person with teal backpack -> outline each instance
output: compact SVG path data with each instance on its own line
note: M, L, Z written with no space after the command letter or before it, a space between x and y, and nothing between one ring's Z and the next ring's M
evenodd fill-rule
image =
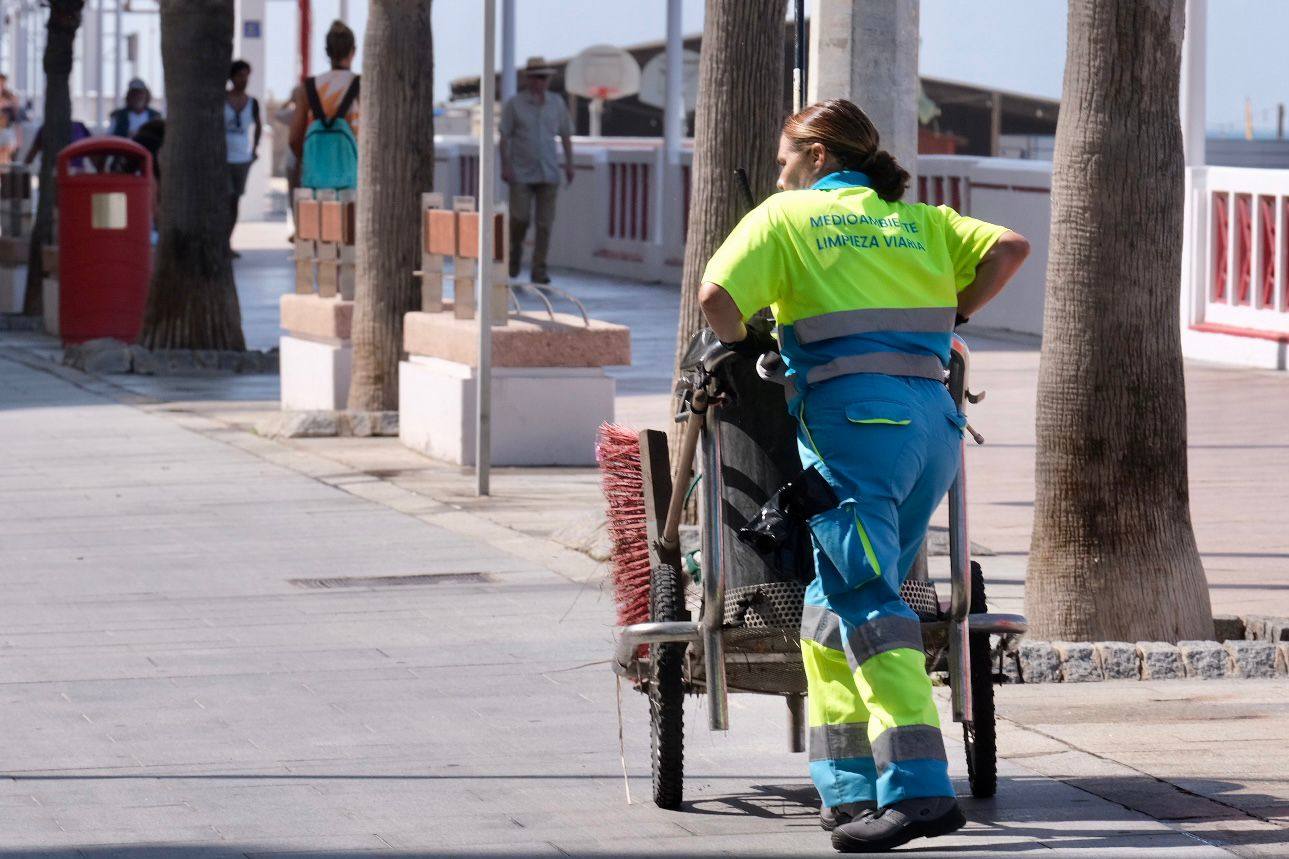
M333 68L314 77L306 78L293 99L298 107L292 122L290 144L300 163L299 188L339 190L356 188L357 183L357 167L358 105L360 78L350 70L356 47L353 31L337 20L332 25L326 37L326 49Z
M359 92L359 78L355 75L334 114L328 115L323 109L314 78L307 78L304 85L310 109L315 117L306 130L303 146L300 186L317 189L349 189L357 186L357 139L345 116Z

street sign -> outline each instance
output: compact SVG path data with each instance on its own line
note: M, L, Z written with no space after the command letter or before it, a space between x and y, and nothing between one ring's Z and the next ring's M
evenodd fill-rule
M568 92L583 97L602 101L616 99L635 94L639 90L641 73L639 65L629 53L613 45L595 45L584 50L569 62L565 71L565 87Z
M638 97L641 102L660 109L665 109L666 75L666 52L660 52L646 62L641 72L640 85ZM698 53L686 50L682 52L683 74L683 99L685 112L692 112L695 108L697 96L700 58Z
M261 38L262 24L261 20L245 20L243 23L243 38L253 39L257 39Z

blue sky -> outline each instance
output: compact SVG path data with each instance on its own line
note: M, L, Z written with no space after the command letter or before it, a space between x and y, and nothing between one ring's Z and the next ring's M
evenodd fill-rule
M1061 0L921 0L921 73L1054 98L1060 95L1064 59L1066 3ZM1245 97L1253 100L1255 127L1274 128L1276 102L1289 100L1289 51L1284 50L1284 34L1289 33L1289 3L1284 0L1221 0L1209 3L1208 118L1211 131L1233 133L1242 130ZM656 0L518 0L517 54L521 65L525 57L538 53L552 58L570 55L593 43L629 44L662 39L665 25L665 2ZM479 0L434 0L436 90L445 98L450 79L474 73L480 60L481 25ZM267 29L272 39L267 84L273 91L284 92L294 72L289 32L294 22L294 3L270 2ZM686 34L701 31L703 0L685 0L684 19ZM314 16L321 32L336 13L340 0L314 0ZM359 30L365 18L366 2L350 0L352 23ZM315 63L322 63L321 44L317 45Z

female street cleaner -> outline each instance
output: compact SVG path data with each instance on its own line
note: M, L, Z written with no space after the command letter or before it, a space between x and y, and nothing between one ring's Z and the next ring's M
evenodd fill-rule
M929 521L957 474L964 421L944 385L953 328L996 296L1029 254L1027 240L1005 228L960 215L949 208L901 202L910 176L882 149L873 123L855 104L837 99L812 105L785 121L778 151L780 190L746 216L708 263L700 290L701 306L712 329L728 348L752 360L777 347L770 335L743 323L768 305L777 320L782 361L787 371L789 410L797 418L801 463L822 475L840 503L809 518L817 573L807 591L800 638L809 694L810 773L822 799L821 823L842 852L881 852L917 838L948 834L966 823L954 797L925 662L918 618L897 594L924 540Z

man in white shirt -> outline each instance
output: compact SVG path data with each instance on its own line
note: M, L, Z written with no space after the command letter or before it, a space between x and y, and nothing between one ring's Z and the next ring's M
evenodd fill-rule
M531 270L532 282L545 284L550 282L546 264L557 195L562 177L571 183L574 176L572 145L572 124L566 103L560 95L548 92L549 84L555 72L541 57L527 60L525 88L505 103L499 129L503 180L509 184L510 219L510 277L518 277L522 262L523 245L531 218L535 223L535 242ZM561 138L564 156L562 169L555 145L556 135Z

